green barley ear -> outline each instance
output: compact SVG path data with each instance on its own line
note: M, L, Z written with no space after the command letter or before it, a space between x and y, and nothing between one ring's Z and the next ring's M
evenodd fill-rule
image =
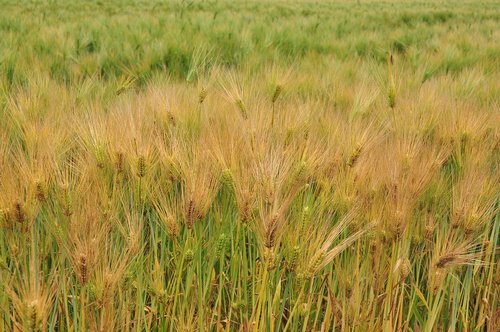
M104 168L105 164L105 151L103 146L101 145L97 145L94 152L96 160L97 166L97 167L101 169Z
M396 107L395 106L395 101L396 95L395 86L392 84L391 84L389 89L388 96L389 106L392 108Z
M300 247L301 246L297 245L293 247L291 251L288 264L288 268L290 271L294 271L296 268L300 251Z
M338 196L334 202L337 208L337 211L342 215L347 213L352 206L353 206L355 197L344 192L341 192Z
M141 155L137 160L136 169L136 174L139 178L143 178L146 174L146 161L145 157Z
M240 310L244 310L247 306L246 301L245 303L245 299L244 301L243 299L239 301L238 305Z
M4 227L9 228L12 226L12 222L11 213L10 209L6 208L8 209L0 209L0 227Z
M278 84L276 87L272 97L272 114L271 125L272 129L274 127L275 111L275 103L282 91L282 86Z
M216 257L220 257L223 253L226 245L226 242L227 238L225 233L222 233L219 237L217 244L216 251Z
M198 98L199 104L202 104L204 101L208 93L208 90L204 87L202 87L199 93L199 100Z
M299 227L299 232L300 236L303 236L306 228L306 226L309 220L311 213L309 206L305 206L303 209L301 216L301 219Z
M133 279L133 273L130 271L126 271L123 275L123 276L120 283L123 288L125 289L129 289L131 286Z
M221 181L224 186L229 189L232 190L234 189L234 181L232 173L230 169L227 168L223 170L221 176Z
M189 249L188 249L185 254L185 261L188 265L189 264L193 261L194 257L194 253L193 250Z
M276 253L274 249L269 247L266 247L264 251L264 261L266 262L268 271L272 270L277 267L276 266L277 257Z
M64 233L62 228L56 221L54 224L54 234L56 242L60 248L63 244Z
M0 272L5 271L9 271L9 268L6 261L4 257L0 257Z
M246 106L241 98L238 98L235 102L237 106L241 113L241 114L245 120L248 119L247 109Z
M274 104L277 100L281 94L283 89L282 85L281 84L277 84L274 91L272 98L272 103Z
M349 158L348 162L348 166L351 167L353 167L359 158L361 154L363 147L361 143L357 143L354 150Z
M231 305L234 310L244 310L246 308L246 304L244 300L242 299L243 300L239 300L232 303L232 305Z
M306 317L309 313L310 315L311 305L306 302L299 304L297 314L302 317Z
M464 151L464 150L467 145L469 141L470 143L470 135L468 132L464 131L463 130L460 134L460 137L459 142L461 150Z
M310 132L310 128L307 127L302 129L302 133L304 140L307 140L309 137Z
M62 188L62 205L63 213L66 217L70 217L73 213L73 208L72 199L69 192L69 188L67 185L63 185Z
M324 257L324 253L321 252L313 259L311 264L309 266L307 272L307 276L312 278L313 277L315 276L320 269L323 262Z
M296 279L297 285L300 287L304 284L307 279L307 276L302 272L298 272L295 277Z
M390 53L388 67L389 65L389 84L388 99L389 105L392 109L393 108L395 107L396 99L396 90L393 73L393 67L394 61L392 53L391 55Z
M471 213L464 218L462 226L466 235L470 235L476 231L479 227L481 218L479 214L475 213Z
M294 175L295 182L299 182L305 177L308 165L306 161L302 160L301 160L295 168Z
M293 139L295 134L295 130L292 128L287 128L285 132L285 135L284 144L286 147L288 146L292 143L292 139Z

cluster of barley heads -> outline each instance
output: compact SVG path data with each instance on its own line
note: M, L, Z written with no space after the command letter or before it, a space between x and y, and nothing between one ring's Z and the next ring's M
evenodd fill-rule
M498 205L499 119L498 102L473 103L453 96L453 78L447 77L422 84L418 79L397 77L392 56L385 79L371 85L342 86L341 80L316 95L303 87L308 84L300 71L281 71L281 75L253 75L220 69L187 83L156 80L141 89L120 89L114 91L94 77L74 87L42 77L34 78L26 85L3 88L0 132L0 331L216 331L396 331L434 331L447 328L470 331L498 328L500 271L496 265L499 230Z

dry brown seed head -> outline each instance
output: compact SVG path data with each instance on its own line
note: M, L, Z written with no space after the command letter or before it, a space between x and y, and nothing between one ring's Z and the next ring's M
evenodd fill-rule
M276 242L276 230L277 232L276 226L271 226L273 227L269 227L266 233L266 238L265 247L267 248L271 248L275 246Z
M438 261L436 263L436 267L441 269L446 267L449 264L456 260L457 256L453 253L448 253L450 254L445 254L439 257Z
M124 156L123 152L116 152L115 157L115 162L114 164L116 172L120 174L121 173L123 172L124 168Z
M26 220L26 215L23 209L22 203L20 201L16 201L14 204L14 212L15 220L19 223L24 223Z
M81 254L79 257L79 271L80 281L82 285L87 283L88 279L88 269L87 262L88 264L87 257L85 254Z
M188 229L191 229L193 227L195 220L195 207L193 199L189 200L186 211L186 225Z
M62 194L62 203L63 213L66 217L70 217L73 213L73 208L72 199L69 192L69 186L65 184L61 186Z
M36 180L35 183L35 192L36 190L35 196L38 202L42 203L45 202L46 198L45 189L43 184L41 180Z
M196 220L203 220L205 217L206 216L204 211L202 209L198 208L194 211L196 211L195 216L196 216Z
M176 118L172 112L171 111L167 111L167 115L169 123L173 126L176 126L177 122Z
M375 255L377 252L380 246L380 244L378 240L375 239L370 241L370 253L373 255Z
M278 226L280 215L276 212L272 217L268 224L266 228L266 238L265 247L267 248L271 248L275 246L276 245Z

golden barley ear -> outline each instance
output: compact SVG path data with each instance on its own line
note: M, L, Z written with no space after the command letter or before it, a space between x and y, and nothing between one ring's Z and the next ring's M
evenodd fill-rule
M14 203L14 207L13 209L16 222L22 225L24 224L27 219L27 217L22 203L18 200L17 199Z
M45 202L46 200L46 191L44 183L39 179L38 178L35 182L35 196L38 202L41 203Z
M146 158L142 155L140 155L137 160L136 169L136 174L139 178L143 178L146 174L147 167L146 164Z
M114 162L115 170L117 174L122 174L124 170L124 153L120 151L117 151L115 154L115 158Z

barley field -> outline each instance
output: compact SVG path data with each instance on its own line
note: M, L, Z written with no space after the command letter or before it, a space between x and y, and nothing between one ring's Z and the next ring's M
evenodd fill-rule
M0 331L409 331L500 331L499 207L500 193L500 2L484 0L393 1L369 0L348 1L194 0L26 1L0 0Z

